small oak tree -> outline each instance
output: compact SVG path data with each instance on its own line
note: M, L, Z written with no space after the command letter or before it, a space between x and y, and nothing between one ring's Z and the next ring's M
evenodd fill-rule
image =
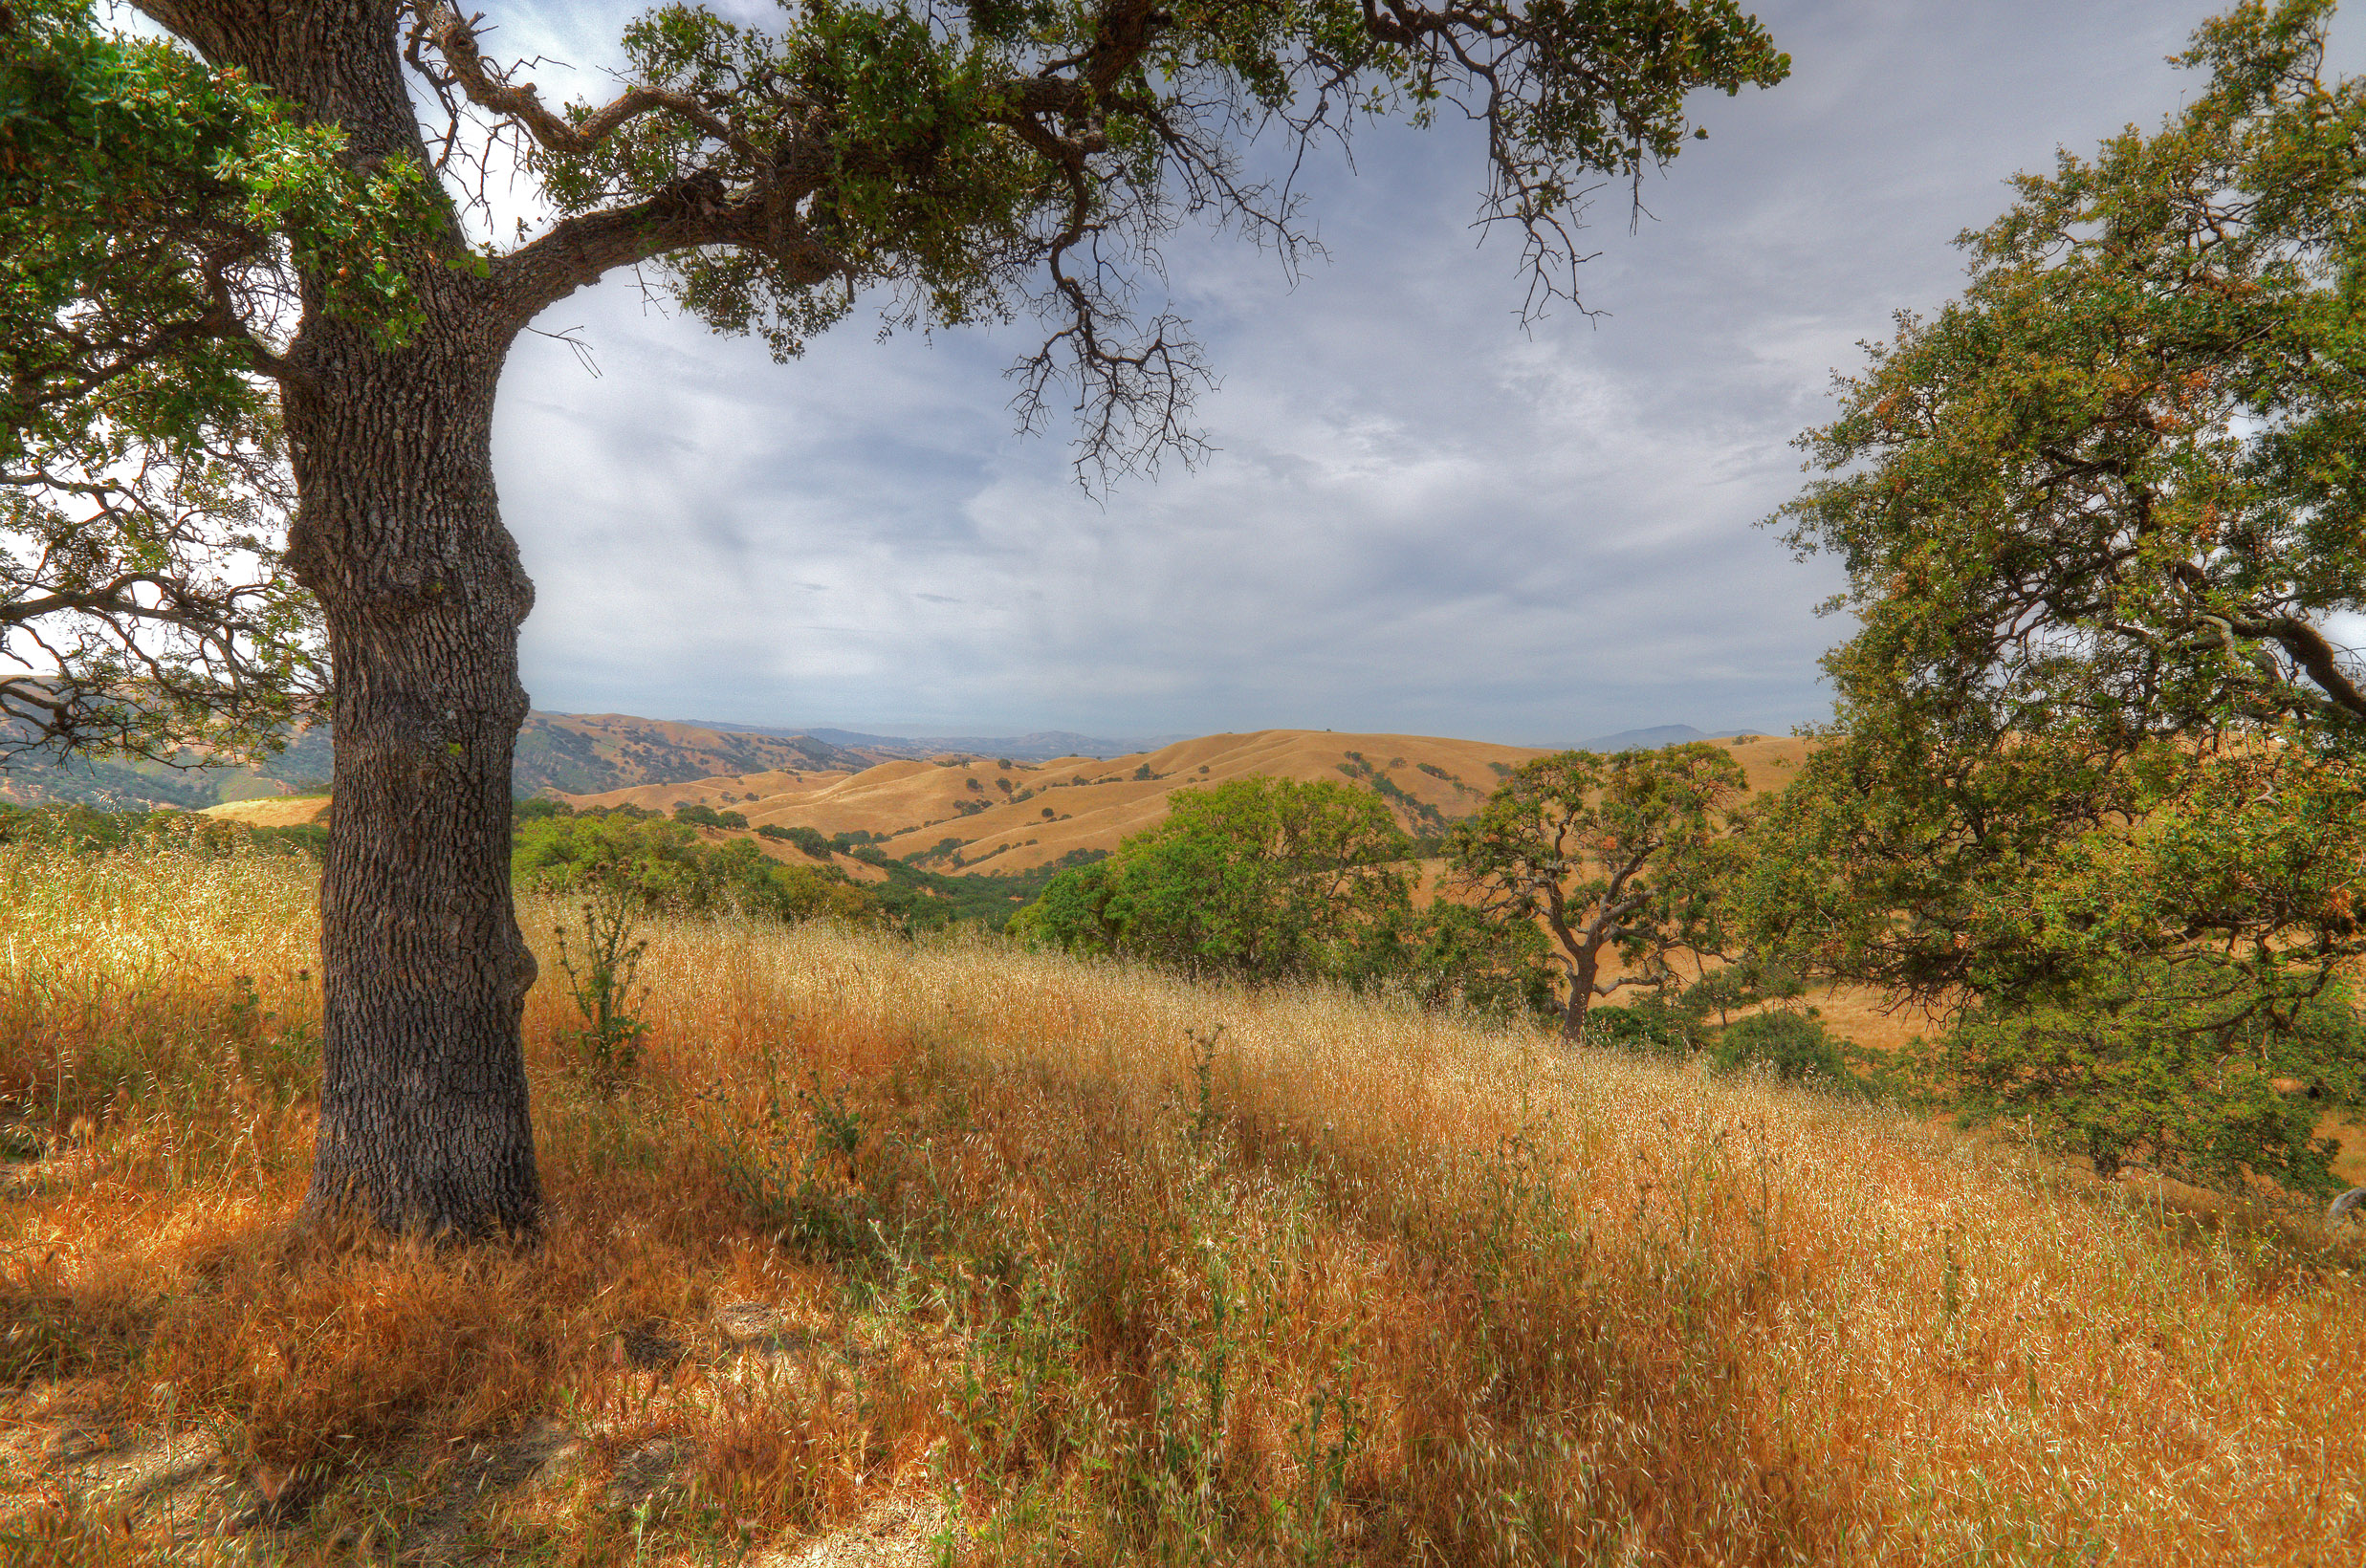
M1727 751L1700 743L1602 755L1574 750L1521 764L1475 815L1454 827L1446 850L1455 891L1501 922L1540 922L1555 945L1566 977L1561 1034L1571 1042L1581 1041L1591 1002L1631 985L1661 985L1673 977L1669 959L1677 952L1713 952L1720 947L1720 898L1730 848L1723 834L1725 809L1746 787L1742 770ZM1605 973L1614 958L1624 973Z
M0 178L9 182L1 299L16 298L22 209L63 236L37 364L13 363L7 414L100 427L143 388L222 412L277 399L298 497L285 561L320 605L335 673L336 811L322 881L324 1074L312 1208L361 1204L387 1226L471 1233L534 1228L540 1205L517 1024L535 968L514 920L508 867L510 762L527 701L516 673L517 632L534 596L500 517L489 449L493 404L508 348L544 308L624 268L722 332L756 334L784 359L868 295L897 323L952 325L1038 315L1047 331L1016 370L1023 426L1073 403L1084 463L1106 475L1195 447L1190 406L1206 375L1181 318L1135 300L1164 234L1196 216L1293 251L1302 242L1289 188L1244 173L1242 145L1262 128L1305 145L1369 116L1463 109L1484 132L1487 220L1512 225L1543 294L1571 291L1576 213L1598 182L1637 178L1679 150L1693 90L1773 84L1788 65L1735 0L800 0L768 32L684 4L653 10L624 30L621 91L606 102L549 105L520 65L489 54L481 23L435 0L137 0L168 42L113 37L80 0L7 0L0 45L76 101L146 105L107 86L110 58L138 58L168 103L154 136L133 142L141 196L75 223L78 179L114 180L117 143L22 136L47 98L16 97L0 119ZM515 173L547 201L547 225L508 248L484 244L483 176Z

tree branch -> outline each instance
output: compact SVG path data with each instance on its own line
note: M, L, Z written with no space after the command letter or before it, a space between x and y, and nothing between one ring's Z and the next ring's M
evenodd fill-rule
M522 127L544 150L570 155L584 155L633 120L654 112L667 112L697 127L708 136L748 156L751 150L719 120L688 95L647 86L635 86L575 123L544 107L534 83L512 84L509 71L488 62L480 53L473 25L449 6L432 2L415 6L411 35L431 42L448 68L449 84L458 86L471 103ZM425 69L414 47L409 57Z

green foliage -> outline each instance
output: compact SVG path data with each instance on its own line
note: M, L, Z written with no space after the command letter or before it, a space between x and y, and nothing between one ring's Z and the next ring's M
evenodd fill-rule
M2318 1129L2328 1108L2357 1104L2366 1086L2366 1043L2347 990L2281 966L2228 964L2213 954L2194 953L2132 966L2061 1002L1994 1002L1980 1008L1945 1038L1935 1066L1942 1081L1956 1084L1966 1119L2016 1125L2044 1144L2086 1159L2106 1179L2132 1165L2158 1170L2204 1185L2239 1190L2264 1179L2291 1191L2322 1196L2346 1185L2333 1174L2339 1144Z
M256 827L199 814L171 811L111 811L79 804L27 809L0 802L0 842L32 842L77 854L153 853L161 850L220 858L245 853L301 854L318 860L325 850L326 830L318 826Z
M1713 1053L1714 1064L1722 1072L1759 1066L1784 1080L1817 1087L1853 1090L1859 1085L1841 1040L1812 1013L1773 1009L1745 1015L1720 1030Z
M1374 966L1383 978L1393 977L1416 999L1433 1006L1457 1005L1483 1015L1501 1018L1551 1018L1561 1011L1546 938L1534 923L1504 923L1448 900L1437 900L1406 921L1400 949L1385 967Z
M747 829L749 825L744 814L734 811L721 811L697 803L683 803L674 806L672 814L675 820L692 825L719 829Z
M400 241L433 219L423 169L399 154L366 168L347 160L342 130L312 121L271 92L159 39L118 34L99 25L87 0L16 0L0 29L0 204L9 213L11 242L0 264L0 350L12 391L0 430L0 467L11 470L92 438L196 444L216 425L242 423L262 406L245 337L218 312L213 288L270 290L277 284L272 236L285 237L297 265L326 279L332 307L398 338L417 320L409 284L393 258Z
M584 1022L573 1034L581 1075L599 1093L610 1096L629 1083L638 1070L641 1040L649 1028L636 1010L647 1000L646 989L637 997L633 987L647 942L635 933L640 902L629 882L620 879L593 884L580 907L581 964L570 950L566 926L556 927L559 962Z
M288 490L273 396L256 371L261 339L294 305L291 263L320 280L321 304L395 341L417 322L416 303L395 251L436 218L422 166L400 154L363 163L348 157L343 132L307 117L232 70L215 69L165 41L111 33L83 0L22 0L0 12L0 204L9 235L0 256L0 669L38 643L51 657L14 660L55 674L0 678L0 743L43 742L165 757L193 735L226 757L276 750L287 722L322 685L310 601L281 571L276 549Z
M1411 879L1402 863L1411 844L1374 797L1345 786L1257 777L1172 794L1170 817L1158 826L1127 839L1112 858L1057 878L1011 926L1025 940L1078 951L1120 954L1194 971L1226 973L1252 980L1369 974L1397 942L1410 911Z
M1688 1057L1705 1042L1706 1033L1698 1016L1674 1003L1664 992L1651 991L1625 1004L1602 1004L1588 1010L1584 1035L1588 1044L1678 1060Z
M1839 418L1802 438L1818 476L1785 512L1795 545L1841 556L1861 630L1825 661L1839 698L1835 726L1757 827L1743 906L1755 940L1804 967L1966 1013L1939 1055L1933 1088L2113 1168L2135 1162L2239 1187L2252 1175L2309 1189L2324 1179L2307 1131L2325 1105L2356 1093L2355 1032L2333 1026L2331 980L2366 952L2349 891L2366 853L2366 703L2325 628L2366 606L2366 232L2355 220L2366 177L2366 84L2322 74L2327 0L2244 4L2202 28L2184 60L2210 79L2152 136L2132 129L2018 185L2019 200L1996 224L1962 238L1974 264L1966 294L1928 321L1909 317L1842 391ZM2318 1086L2309 1103L2276 1081Z
M1734 870L1734 845L1722 833L1725 808L1743 789L1742 772L1729 754L1710 745L1694 745L1610 755L1572 750L1515 768L1476 815L1454 827L1445 850L1455 885L1497 923L1544 926L1568 975L1564 1028L1571 1039L1581 1037L1591 1000L1632 984L1669 984L1671 954L1722 948L1722 888ZM1603 978L1605 962L1615 955L1627 972L1616 980Z
M1457 99L1489 123L1496 174L1486 210L1522 228L1543 293L1568 293L1577 208L1601 173L1625 178L1675 158L1692 125L1684 101L1695 88L1774 84L1789 66L1734 0L1576 0L1544 9L1494 0L1472 11L1373 13L1347 0L1297 0L1259 7L1192 5L1124 17L1102 6L975 3L951 12L905 4L829 1L797 6L775 34L683 4L649 12L625 30L626 83L683 108L625 119L581 146L544 139L532 163L560 211L576 215L672 199L688 185L733 193L773 188L787 170L813 195L798 207L794 246L686 246L654 263L673 297L721 331L756 334L782 359L845 314L863 288L883 290L896 324L997 322L1031 308L1059 324L1056 339L1022 368L1021 416L1033 423L1054 380L1078 385L1088 449L1122 466L1181 437L1173 419L1205 375L1175 316L1136 324L1126 304L1132 273L1156 272L1155 242L1184 216L1204 211L1294 247L1287 204L1240 174L1234 135L1276 116L1305 135L1400 111L1425 124L1441 99ZM595 122L597 106L578 103L567 114L579 128ZM1093 261L1069 255L1089 237Z
M760 914L790 920L823 918L862 922L883 919L882 904L832 867L781 865L744 838L718 845L705 845L688 824L611 813L585 814L521 820L513 844L513 878L518 889L572 895L601 888L624 889L643 908L679 912Z
M782 827L770 823L756 829L759 836L794 843L812 859L826 860L830 858L834 847L831 841L815 829L803 826Z

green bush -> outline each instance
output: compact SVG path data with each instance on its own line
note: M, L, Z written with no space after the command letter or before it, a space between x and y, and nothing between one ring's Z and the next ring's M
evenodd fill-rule
M521 822L514 841L513 878L520 890L572 895L609 885L625 889L646 908L696 913L731 912L762 914L789 920L826 917L861 922L881 918L879 903L834 867L780 865L745 838L715 846L703 843L687 822L600 812Z
M1860 1088L1860 1081L1849 1061L1842 1043L1818 1017L1800 1012L1770 1010L1740 1018L1720 1031L1713 1053L1718 1070L1729 1072L1748 1067L1767 1068L1783 1080L1850 1090Z
M1549 961L1547 939L1534 924L1498 922L1468 906L1441 900L1413 915L1406 925L1401 950L1376 954L1389 962L1363 978L1383 979L1390 967L1401 974L1409 993L1428 1006L1457 1005L1490 1017L1552 1019L1560 1013L1555 969Z
M1191 970L1220 972L1254 980L1322 976L1357 980L1378 975L1403 946L1411 916L1411 879L1403 863L1411 845L1380 802L1362 791L1324 782L1305 783L1260 776L1173 794L1166 822L1127 839L1112 858L1057 877L1010 926L1026 941L1076 951L1115 953Z
M835 848L840 846L815 829L807 826L784 827L767 824L755 830L760 837L793 843L808 856L817 860L827 860Z
M1621 1005L1597 1005L1587 1012L1586 1039L1590 1044L1679 1060L1689 1057L1704 1041L1698 1015L1656 993L1646 993L1634 1000Z

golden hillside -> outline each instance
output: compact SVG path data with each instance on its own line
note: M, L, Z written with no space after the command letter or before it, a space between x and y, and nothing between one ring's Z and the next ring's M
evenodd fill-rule
M292 796L270 796L226 803L205 809L202 814L258 828L304 825L324 819L330 801L324 794Z
M1546 753L1539 750L1435 737L1303 730L1268 730L1194 738L1155 751L1109 759L1072 757L1033 764L963 756L891 760L854 773L786 768L564 795L578 808L628 804L664 813L686 803L741 812L753 826L809 827L826 835L872 833L892 857L939 850L931 862L945 869L1022 870L1080 850L1114 850L1122 839L1163 820L1171 792L1260 774L1308 780L1381 780L1400 823L1417 834L1469 814L1517 763ZM1803 755L1807 743L1792 737L1747 736L1717 743L1731 748L1755 791L1781 787ZM319 820L329 802L320 795L246 800L209 808L208 814L261 828ZM758 847L790 863L810 863L800 848L759 837ZM618 720L612 726L584 723L592 732L629 739L634 727L658 721ZM831 861L860 880L878 881L877 869L841 855ZM701 838L718 840L751 834L701 829Z
M891 761L849 776L788 771L633 788L568 797L577 807L631 804L663 812L689 802L742 812L755 826L809 827L827 835L866 832L884 838L891 856L941 848L943 864L1021 870L1079 850L1105 850L1164 818L1170 793L1260 774L1306 780L1367 777L1391 800L1401 822L1415 830L1465 816L1497 786L1501 772L1542 752L1529 749L1443 738L1303 730L1267 730L1195 738L1148 752L1108 759L1068 757L1037 764L961 756Z
M663 812L687 803L738 811L755 826L809 827L826 835L867 833L881 837L891 856L937 850L947 869L990 865L996 871L1025 869L1080 850L1113 850L1122 839L1163 820L1170 793L1259 774L1305 780L1366 781L1389 799L1401 824L1417 833L1468 815L1518 763L1544 754L1541 750L1437 737L1277 730L1201 737L1110 760L1073 757L1034 764L956 755L890 761L851 775L785 770L566 795L578 808L628 804ZM1747 737L1729 743L1756 790L1781 786L1804 752L1805 742L1789 737Z

